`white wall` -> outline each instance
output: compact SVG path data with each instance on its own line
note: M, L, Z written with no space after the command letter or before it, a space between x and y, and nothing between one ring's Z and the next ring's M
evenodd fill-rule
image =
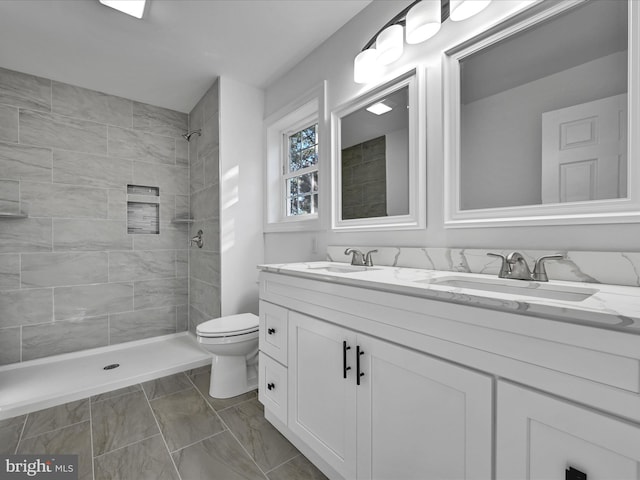
M323 246L329 244L341 245L465 247L595 250L609 250L638 251L639 225L624 225L484 228L464 229L445 229L443 218L444 174L442 64L443 52L463 41L476 35L523 7L528 2L513 0L502 0L491 3L487 9L471 19L460 22L447 21L437 36L423 44L406 46L402 59L388 67L385 75L388 80L417 65L427 68L427 195L428 199L427 230L414 232L332 232L329 227L329 205L324 203L323 227L320 231L309 233L270 233L265 236L265 262L308 260L324 258ZM375 86L364 86L353 83L353 59L369 39L391 18L411 1L374 1L358 15L294 68L267 88L265 102L266 115L273 113L323 80L327 80L327 110L324 121L328 122L330 111ZM329 194L327 177L321 187L325 197ZM325 151L321 161L330 162L330 154ZM312 252L312 244L318 244L317 254Z
M257 264L262 263L264 257L262 232L263 218L263 173L262 169L264 94L261 90L225 77L220 77L220 188L221 242L221 316L247 312L258 313Z

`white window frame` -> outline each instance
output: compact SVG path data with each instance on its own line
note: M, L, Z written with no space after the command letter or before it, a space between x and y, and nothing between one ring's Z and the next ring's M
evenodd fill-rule
M266 150L264 224L264 232L303 231L320 231L322 213L325 200L326 190L323 186L323 155L326 140L324 116L325 108L325 81L265 119L265 140ZM287 199L286 178L297 176L318 169L318 213L312 214L287 216ZM318 148L318 160L317 165L288 173L288 136L317 122Z

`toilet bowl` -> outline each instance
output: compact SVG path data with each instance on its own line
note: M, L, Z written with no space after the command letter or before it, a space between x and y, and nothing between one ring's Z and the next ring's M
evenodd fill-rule
M213 354L209 395L215 398L230 398L247 392L257 388L258 380L258 371L257 367L258 355L258 328L259 320L257 315L246 313L218 318L206 321L197 326L196 334L199 345Z

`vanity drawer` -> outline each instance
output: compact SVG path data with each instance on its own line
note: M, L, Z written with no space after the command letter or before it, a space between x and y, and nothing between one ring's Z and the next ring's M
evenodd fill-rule
M264 301L260 301L259 310L260 333L259 338L259 349L285 366L287 365L287 339L288 317L288 310Z
M261 403L283 423L287 424L287 368L277 362L260 351L259 358L259 399Z

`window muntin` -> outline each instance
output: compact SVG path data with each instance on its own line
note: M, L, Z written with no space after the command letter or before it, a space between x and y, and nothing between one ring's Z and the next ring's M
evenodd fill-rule
M283 183L285 195L285 213L287 217L295 217L307 215L317 215L318 207L318 124L314 123L301 128L297 128L284 134L285 150L286 154L284 159L283 172Z

